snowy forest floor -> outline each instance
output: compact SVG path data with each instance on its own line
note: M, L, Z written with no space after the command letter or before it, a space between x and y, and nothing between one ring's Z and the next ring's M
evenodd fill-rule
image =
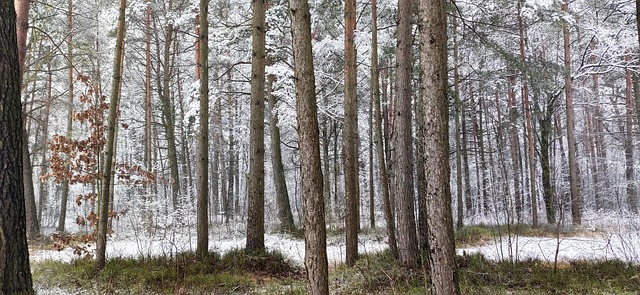
M100 294L104 293L127 294L156 292L160 294L200 294L223 293L304 294L303 262L304 258L304 241L300 237L271 233L264 236L268 253L258 258L248 258L242 251L245 241L243 224L217 226L210 234L210 251L217 254L210 262L203 264L192 261L191 253L195 250L195 232L187 227L183 228L157 229L142 232L121 224L114 224L114 233L108 242L107 253L110 263L102 274L97 275L91 272L92 261L80 258L69 248L59 251L51 249L50 243L32 243L30 254L35 284L39 294ZM460 281L465 294L544 294L551 292L586 294L633 294L640 289L640 217L610 213L600 214L591 212L585 215L582 227L549 226L533 229L528 226L490 224L485 220L457 231L456 236ZM383 229L364 229L359 240L360 261L354 268L343 267L345 251L343 233L330 231L327 248L331 276L330 281L332 292L338 294L365 293L423 293L428 286L424 269L407 269L396 265L386 251L386 238ZM128 277L134 277L139 281L128 284L126 288L116 282ZM150 276L139 276L148 272Z

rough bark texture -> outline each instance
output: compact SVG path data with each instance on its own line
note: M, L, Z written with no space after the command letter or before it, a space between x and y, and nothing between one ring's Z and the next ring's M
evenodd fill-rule
M509 112L509 134L511 157L511 162L513 169L513 173L512 177L513 181L515 204L516 216L516 220L519 224L522 220L522 200L520 184L521 179L520 178L521 172L519 146L520 146L517 125L517 109L515 101L515 76L510 76L509 79L508 100Z
M568 24L565 20L563 26L564 56L564 68L565 90L566 109L567 131L568 158L569 164L570 199L571 203L572 222L577 225L581 224L582 198L578 186L579 181L579 176L577 160L577 152L574 131L574 114L572 98L571 56L570 55L570 38ZM565 14L569 14L568 6L570 0L564 0L562 6L562 10Z
M16 18L13 0L0 0L0 39L4 40L0 44L0 168L0 222L0 294L33 294L26 233L25 202L22 169L23 128L22 111L20 99L20 62L18 56L18 49L16 31Z
M412 34L411 30L412 8L412 0L398 0L397 61L397 73L396 86L397 92L395 113L395 139L396 165L394 169L397 201L398 225L398 241L399 259L401 263L407 266L415 266L418 258L418 253L414 207L413 158L411 106L412 94L411 85L413 61L412 56Z
M112 168L114 156L114 149L116 123L116 115L119 102L122 73L122 59L124 40L126 0L120 0L117 34L116 45L111 93L107 126L106 156L105 156L103 173L104 177L102 184L102 190L99 203L98 226L96 237L97 241L96 258L96 263L95 267L98 271L105 267L106 260L106 242L108 228L110 185L112 174Z
M285 232L292 232L295 228L290 203L286 180L285 176L280 143L280 129L278 126L278 116L275 112L276 97L272 93L272 86L275 78L273 74L267 77L267 96L268 96L270 120L269 125L271 133L271 156L272 166L276 196L276 201L278 205L278 216L280 224L279 229Z
M344 152L345 210L346 258L346 264L350 266L354 265L357 259L358 254L357 235L359 219L358 205L359 201L358 159L357 98L356 50L354 41L355 35L354 33L356 25L356 0L345 0L344 16L345 20L345 34L344 71L345 75L344 90L344 95L345 99L344 106Z
M208 224L209 196L208 172L209 164L209 87L208 54L208 0L200 0L199 29L199 33L198 38L199 42L199 53L198 68L200 75L200 96L199 125L197 157L197 178L196 182L197 204L197 242L196 253L199 257L203 257L208 254L209 238Z
M371 4L372 22L371 77L371 86L373 105L374 103L375 121L376 150L378 159L378 166L380 170L380 182L383 204L383 209L385 217L389 249L391 253L396 258L398 254L395 232L395 220L390 200L388 174L387 174L382 127L382 117L380 101L380 93L379 78L380 72L378 67L377 34L377 0L372 0Z
M266 26L265 15L266 5L265 0L252 0L253 17L252 34L252 60L250 122L250 167L248 179L248 199L247 230L246 251L263 251L265 247L264 242L264 155L264 128L265 74L265 41Z
M446 19L446 5L445 0L420 0L418 25L420 32L420 67L423 72L423 77L420 91L424 98L424 125L417 128L423 128L424 138L422 144L425 150L425 172L427 179L427 194L429 249L429 266L432 285L432 294L441 294L445 295L460 294L457 278L450 188L448 125L447 52Z
M311 42L310 14L307 0L290 0L289 5L291 17L291 28L293 40L294 75L296 90L296 102L301 168L303 208L305 235L305 265L307 276L307 293L315 295L328 294L328 266L326 248L326 231L323 192L323 180L319 147L319 133L318 128L314 69Z

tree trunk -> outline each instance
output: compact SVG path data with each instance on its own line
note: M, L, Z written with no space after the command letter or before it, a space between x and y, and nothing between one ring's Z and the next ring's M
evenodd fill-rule
M509 111L509 135L511 155L511 163L513 167L513 175L512 173L515 200L516 220L519 224L522 220L522 199L520 185L520 172L521 168L520 164L519 149L520 144L517 127L517 110L515 100L515 93L514 89L515 85L515 76L510 76L509 79L508 101Z
M461 107L459 86L460 82L458 57L459 53L458 51L457 28L457 18L454 14L451 18L453 39L454 86L454 90L455 128L456 162L456 177L457 199L457 221L456 226L459 230L464 225L463 221L464 217L462 171L461 151L460 128L460 111ZM451 1L455 3L455 0Z
M72 18L73 1L69 0L68 3L67 30L68 30L67 43L68 76L68 88L67 113L67 120L66 137L71 139L73 123L72 117L73 118L74 83L73 74L73 30L73 16ZM61 204L57 232L65 232L66 215L69 192L69 182L67 178L62 180L61 187Z
M577 225L581 225L582 198L580 194L578 185L580 181L577 160L577 154L574 130L574 115L572 97L572 82L571 69L570 40L569 29L567 21L563 21L563 28L564 54L564 68L565 90L566 109L567 131L568 158L569 160L569 172L570 194L572 218L572 222ZM568 5L570 0L564 0L562 4L562 10L565 14L569 13Z
M633 130L633 111L634 107L633 105L632 82L632 73L627 68L625 77L626 87L626 127L625 150L625 163L626 189L628 206L630 211L634 213L638 213L638 201L637 190L635 182L634 157ZM629 62L631 59L631 55L626 55L625 60Z
M395 218L391 206L389 191L388 173L386 167L386 160L384 148L384 140L382 128L382 117L380 101L381 97L380 94L379 79L380 71L378 67L377 24L377 0L372 0L371 4L372 22L371 77L372 100L374 105L375 119L376 150L378 159L378 164L380 175L380 181L386 226L389 249L393 257L398 257L397 243L395 233Z
M253 17L252 34L252 59L250 125L250 164L248 180L248 197L247 230L246 251L264 251L265 247L264 242L264 155L265 151L264 146L264 124L265 80L265 59L266 55L265 46L266 22L265 18L266 8L266 0L252 0Z
M291 209L290 202L282 159L280 141L280 129L278 126L278 116L275 112L276 97L272 93L272 89L275 76L270 74L267 78L267 94L269 106L270 121L269 123L271 134L271 157L275 189L276 193L276 201L278 205L278 215L280 224L279 229L285 232L289 232L294 231L295 227Z
M299 140L303 197L303 209L305 233L305 267L307 271L307 293L315 295L328 294L328 266L326 248L326 231L323 192L323 179L320 159L315 82L311 41L311 30L310 21L311 17L307 0L290 0L289 5L291 16L291 28L293 39L294 70L297 102L297 116Z
M395 178L398 211L398 241L399 259L402 264L408 266L416 266L418 254L414 205L413 160L411 106L411 83L413 63L412 54L412 34L411 30L412 0L398 0L397 64L396 89L397 93L396 102L396 108L394 114L395 120L395 149L396 153Z
M122 74L122 58L124 41L125 21L126 0L120 0L115 57L114 55L114 62L113 76L107 128L106 156L104 161L103 182L101 197L99 203L97 239L96 260L95 270L102 270L106 262L106 241L108 228L110 184L112 167L114 155L116 119L117 109L119 104L119 100Z
M33 294L26 233L25 200L23 181L23 149L24 125L22 117L21 97L20 93L21 85L21 67L18 51L15 10L13 1L4 0L0 2L0 39L4 40L0 44L0 94L0 140L0 168L0 221L0 272L0 294Z
M524 112L525 114L527 138L528 144L528 157L529 171L530 189L532 224L533 227L538 227L536 181L536 167L534 159L534 146L533 133L531 121L531 109L529 101L528 79L523 72L523 90L522 95ZM523 64L526 62L525 53L524 24L521 12L521 3L517 1L518 16L519 42L521 61Z
M555 97L547 97L546 108L543 110L537 110L541 115L538 120L540 128L540 159L542 171L543 199L544 199L547 219L547 224L554 224L556 221L555 217L556 203L555 192L554 194L551 178L550 144L553 131L552 121L555 110Z
M425 172L427 183L427 218L429 233L429 265L432 288L432 294L460 294L456 270L454 237L451 204L449 156L448 103L446 13L446 4L444 0L420 0L418 23L420 47L420 67L423 73L420 91L424 98L424 125L418 127L424 130L424 138L421 144L424 148Z
M345 0L344 14L345 24L345 34L344 71L345 75L344 90L344 128L343 132L344 140L344 145L343 149L344 157L345 204L346 262L347 266L353 266L357 260L358 254L358 229L359 217L358 206L359 198L358 155L358 136L357 123L358 119L357 108L357 79L355 37L354 33L356 25L356 0Z
M200 80L199 127L197 141L197 174L196 178L197 204L197 237L196 256L203 257L208 254L209 238L208 214L209 208L209 186L208 182L209 178L208 172L209 164L209 84L208 57L208 0L200 0L199 27L198 43L199 55L199 59L197 65L200 75Z
M42 130L43 136L41 145L40 149L41 154L40 173L41 178L47 174L47 160L46 156L48 148L47 149L48 135L48 131L50 108L51 104L53 100L52 95L52 73L50 64L48 64L48 68L47 72L48 76L47 91L47 99L46 103L44 107L44 114L42 118L43 122L43 126ZM48 192L46 188L47 184L46 182L41 182L39 188L39 212L38 220L43 221L42 217L41 212L44 211L44 207L47 199ZM31 236L29 232L29 226L28 229L28 236ZM34 234L39 234L37 232L33 233Z

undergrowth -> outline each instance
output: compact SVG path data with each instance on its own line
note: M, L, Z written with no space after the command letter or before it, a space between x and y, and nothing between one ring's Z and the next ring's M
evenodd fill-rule
M458 256L458 277L462 294L635 294L640 288L640 267L618 261L577 261L560 264L555 271L553 265L537 260L529 260L515 263L487 261L482 255ZM407 268L398 265L388 252L369 255L363 255L354 267L340 267L330 277L331 290L339 294L423 294L430 292L429 277L426 270L420 268Z
M135 258L114 258L108 260L104 269L98 272L94 271L94 261L89 259L78 259L68 263L52 261L37 262L32 265L34 281L36 285L57 287L71 291L89 291L101 294L237 294L253 292L260 290L272 290L277 293L286 293L295 294L300 288L304 289L302 270L286 261L281 253L271 252L247 253L243 250L232 250L221 257L213 252L201 259L197 259L194 253L183 253L173 257L162 257L141 259Z

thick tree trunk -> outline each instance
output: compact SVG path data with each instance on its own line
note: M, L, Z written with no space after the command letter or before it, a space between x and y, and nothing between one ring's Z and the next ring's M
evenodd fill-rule
M398 16L397 67L396 88L397 92L396 107L394 111L395 123L395 138L396 164L394 169L398 211L398 241L399 259L402 264L408 266L415 266L418 258L418 253L414 207L413 157L411 106L412 95L411 84L413 63L412 54L412 34L411 30L412 0L398 0Z
M328 294L328 266L326 248L326 232L323 191L323 181L320 158L315 83L311 37L310 14L307 0L290 0L289 5L291 16L291 28L293 39L293 50L297 105L297 116L299 140L301 166L304 222L305 232L305 267L307 271L307 293L317 295Z
M248 197L247 230L246 251L264 251L265 247L264 242L264 155L265 151L264 146L264 129L265 75L265 60L266 54L265 49L266 19L265 21L266 5L265 0L252 0L253 17L252 34L252 59L250 125L250 163L248 181Z
M574 131L574 114L572 98L572 83L571 68L570 39L569 30L567 21L563 21L563 28L564 54L564 68L565 90L566 109L567 131L567 142L568 148L569 170L570 194L572 219L573 224L580 225L581 223L582 199L578 185L580 183L577 159L577 152ZM565 14L569 13L568 5L570 0L564 0L562 4L562 10Z
M16 25L16 17L13 0L1 0L0 5L0 40L0 72L0 155L0 195L0 294L33 294L26 231L25 208L25 199L23 181L23 149L24 125L22 117L21 97L20 93L21 85L21 67L18 52Z
M445 295L460 294L456 269L453 224L451 205L449 153L448 105L447 64L446 9L445 0L420 0L418 26L420 31L419 36L421 50L420 55L420 67L424 75L422 81L420 91L424 98L424 125L417 128L423 128L424 138L421 144L424 148L425 172L427 179L427 197L429 241L429 266L432 288L432 294L440 294Z
M96 263L95 267L98 271L105 267L106 259L106 241L108 228L110 185L114 155L116 119L117 109L119 105L119 101L122 73L122 58L124 42L125 20L126 0L120 0L119 13L115 54L112 85L107 128L106 156L105 156L103 173L104 177L103 181L102 192L100 196L98 218L98 227L96 237L97 241L96 258Z
M358 256L358 232L359 215L358 208L359 198L358 155L358 136L357 123L358 119L357 108L357 80L355 39L356 15L356 0L345 0L344 16L345 20L345 34L344 71L345 75L344 90L345 101L344 104L344 128L343 132L344 140L344 145L343 149L344 157L345 204L346 260L346 264L350 266L354 265Z
M197 208L197 238L196 255L203 257L208 254L209 238L209 221L208 217L209 205L209 182L208 184L209 177L208 173L209 163L209 84L208 57L208 0L200 0L198 47L199 51L199 59L197 65L200 78L199 128L197 138L197 174L196 178Z

